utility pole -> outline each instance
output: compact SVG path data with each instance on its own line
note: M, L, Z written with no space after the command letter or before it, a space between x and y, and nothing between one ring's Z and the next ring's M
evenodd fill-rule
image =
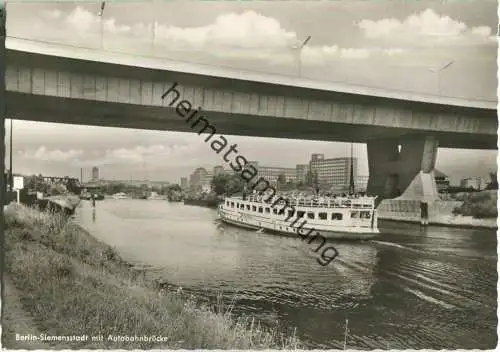
M5 140L5 124L6 106L5 83L6 53L5 43L6 37L6 4L5 0L0 0L0 112L1 118L0 125L0 134L4 142ZM4 268L5 258L5 254L3 249L5 248L5 236L4 206L6 203L6 196L5 163L5 143L3 142L0 148L0 158L1 162L0 179L1 194L0 215L0 225L2 229L0 237L0 245L2 249L0 252L0 266ZM0 278L3 282L3 270Z
M152 0L152 6L153 12L152 10L153 15L152 28L152 44L151 42L152 50L152 55L154 56L155 49L156 31L157 24L156 19L156 12L155 10L156 6L156 1L154 0Z
M104 37L103 39L104 34L103 21L103 17L105 6L106 5L105 1L102 1L101 4L100 11L98 14L98 15L100 18L100 29L101 49L104 49Z
M9 173L9 179L10 191L14 190L13 189L13 138L12 140L13 134L13 120L11 117L10 122L10 143L9 150L10 154L9 161L10 168Z
M354 176L353 173L354 169L353 164L353 144L351 141L350 163L350 177L349 188L349 192L351 195L354 194L355 190Z

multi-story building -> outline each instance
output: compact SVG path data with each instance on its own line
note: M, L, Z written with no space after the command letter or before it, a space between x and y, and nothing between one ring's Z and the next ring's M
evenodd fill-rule
M450 182L449 178L447 175L440 171L436 169L434 169L434 176L436 185L438 192L440 192L444 191L449 188Z
M275 167L263 166L258 166L258 177L261 177L271 183L276 183L280 175L284 175L285 181L288 182L295 182L296 178L296 169L294 168Z
M99 180L99 168L95 166L93 167L92 168L92 180Z
M246 169L249 166L253 166L257 171L259 168L259 163L256 161L248 161L245 166Z
M460 181L460 187L465 188L472 188L477 190L481 189L481 185L482 181L480 177L468 177L470 178L465 178Z
M215 166L213 169L213 175L214 177L221 174L226 173L226 171L223 166Z
M207 171L207 173L202 177L201 178L201 185L204 186L210 186L213 178L213 172Z
M190 176L189 183L190 188L197 189L195 188L200 188L205 184L209 174L205 168L201 167L196 169L195 170Z
M355 180L355 192L366 192L367 187L368 183L369 176L363 175L358 175L356 179Z
M325 159L323 154L312 154L309 166L311 172L317 175L317 179L319 184L335 186L348 186L350 182L351 164L352 162L353 178L356 182L357 176L357 158L344 157L336 158L331 158Z
M185 189L189 187L188 180L188 178L186 177L181 177L180 181L180 185L182 189Z
M297 164L296 167L296 176L295 178L297 183L301 182L305 182L306 180L309 169L309 165L307 164Z

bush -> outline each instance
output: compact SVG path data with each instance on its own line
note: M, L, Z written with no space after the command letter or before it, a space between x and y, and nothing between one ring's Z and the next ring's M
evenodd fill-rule
M194 349L268 349L275 348L298 349L299 343L295 336L285 337L274 329L267 329L244 318L235 318L230 314L230 310L222 311L206 305L197 304L193 297L184 295L182 290L159 292L143 277L136 275L120 257L116 250L92 237L75 224L64 219L61 215L45 213L18 205L10 205L6 211L6 274L16 287L25 310L38 322L40 330L49 335L104 335L104 341L64 342L64 348L134 349L173 348ZM136 342L109 341L107 335L122 336L160 336L169 337L167 342L140 341ZM9 309L4 312L9 317ZM8 295L4 300L9 303ZM13 345L6 348L17 348Z
M454 209L453 212L454 215L471 216L478 219L485 218L494 218L498 217L497 202L497 192L487 191L481 192L468 194L463 196L463 202L461 206Z

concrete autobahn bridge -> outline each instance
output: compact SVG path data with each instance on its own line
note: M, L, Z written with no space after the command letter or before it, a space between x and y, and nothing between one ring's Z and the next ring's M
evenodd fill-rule
M190 132L197 132L176 111L176 105L168 106L172 99L162 99L162 95L176 82L180 98L188 101L194 107L201 107L204 116L219 134L329 141L360 142L367 143L370 175L367 192L390 198L398 191L416 199L437 196L433 175L438 147L478 149L497 149L497 102L463 100L444 97L422 96L407 92L391 92L370 88L315 81L297 77L288 77L205 66L89 49L80 49L61 45L27 41L8 38L7 43L5 79L6 85L6 118L73 124Z

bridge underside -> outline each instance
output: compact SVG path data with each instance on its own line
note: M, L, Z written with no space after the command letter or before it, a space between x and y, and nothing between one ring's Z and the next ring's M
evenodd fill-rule
M238 114L203 112L204 116L216 130L216 134L277 138L328 141L355 142L361 143L383 139L402 140L420 138L431 135L439 141L439 146L447 148L483 149L497 149L497 136L492 134L456 133L407 129L398 127L393 127L327 122L290 118L279 118L268 116L254 116ZM163 130L196 133L202 128L202 124L194 129L171 108L96 101L80 99L55 97L13 92L6 92L7 109L5 117L14 119L45 122L154 130Z

